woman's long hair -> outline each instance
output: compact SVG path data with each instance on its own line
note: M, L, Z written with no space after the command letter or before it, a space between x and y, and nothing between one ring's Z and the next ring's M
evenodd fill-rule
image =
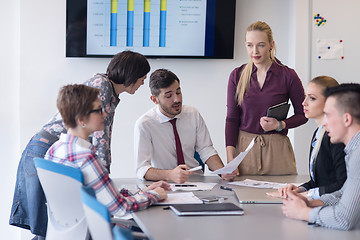
M243 100L246 89L248 88L253 67L253 62L251 59L244 68L241 74L239 82L237 86L236 94L236 98L238 101L238 105L240 106ZM272 31L269 25L264 22L258 21L248 26L246 32L254 31L258 31L265 32L268 38L269 43L273 42L273 36ZM275 45L271 48L270 53L270 58L272 61L276 61L275 56L275 50L276 52Z

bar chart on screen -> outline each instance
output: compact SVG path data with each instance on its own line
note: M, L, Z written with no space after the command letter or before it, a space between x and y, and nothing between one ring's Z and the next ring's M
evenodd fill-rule
M157 55L159 52L164 55L193 55L203 56L205 49L206 13L207 0L96 0L87 0L87 37L86 35L87 54L115 54L120 51L127 49L141 52L146 55ZM197 36L193 38L189 38L189 36Z

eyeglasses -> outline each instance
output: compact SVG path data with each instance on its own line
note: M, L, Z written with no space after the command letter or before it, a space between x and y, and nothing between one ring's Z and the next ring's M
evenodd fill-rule
M103 108L97 108L99 109L94 109L88 112L89 116L91 113L98 113L103 114L103 110L104 112Z

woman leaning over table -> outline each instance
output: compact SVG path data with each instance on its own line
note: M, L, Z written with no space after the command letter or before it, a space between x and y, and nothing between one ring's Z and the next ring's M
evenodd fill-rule
M239 166L238 168L240 175L274 175L297 174L295 159L291 143L287 135L288 129L297 127L307 122L301 104L304 98L304 91L300 80L294 70L282 64L275 56L275 45L271 28L264 22L259 21L250 25L246 30L245 45L250 61L246 64L234 69L230 75L228 85L226 125L225 129L227 158L228 162L232 161L238 153L244 151L252 139L255 138L255 143L253 147ZM290 99L294 108L294 115L282 121L266 116L269 107L288 101Z
M17 177L9 224L23 228L28 229L40 239L46 235L47 223L47 211L45 203L46 201L43 191L39 182L33 160L34 157L44 157L45 153L54 142L58 140L61 133L67 132L59 111L51 120L42 127L40 131L33 136L27 145L20 160L17 173ZM146 58L137 52L125 51L115 55L110 62L107 68L106 74L96 74L91 78L82 84L100 89L99 99L107 114L104 123L104 130L95 132L91 135L89 140L95 147L98 158L108 171L110 170L111 158L111 137L113 121L116 108L120 101L119 94L125 92L133 95L139 87L143 85L147 74L150 70L150 66Z

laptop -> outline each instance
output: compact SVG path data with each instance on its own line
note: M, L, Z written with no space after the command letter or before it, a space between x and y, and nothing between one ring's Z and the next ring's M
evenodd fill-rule
M235 194L238 199L239 203L244 204L282 204L282 199L278 198L274 198L267 195L266 193L268 192L277 191L274 189L265 189L247 188L244 190L245 188L240 188L242 189L236 188L232 188L235 193Z

